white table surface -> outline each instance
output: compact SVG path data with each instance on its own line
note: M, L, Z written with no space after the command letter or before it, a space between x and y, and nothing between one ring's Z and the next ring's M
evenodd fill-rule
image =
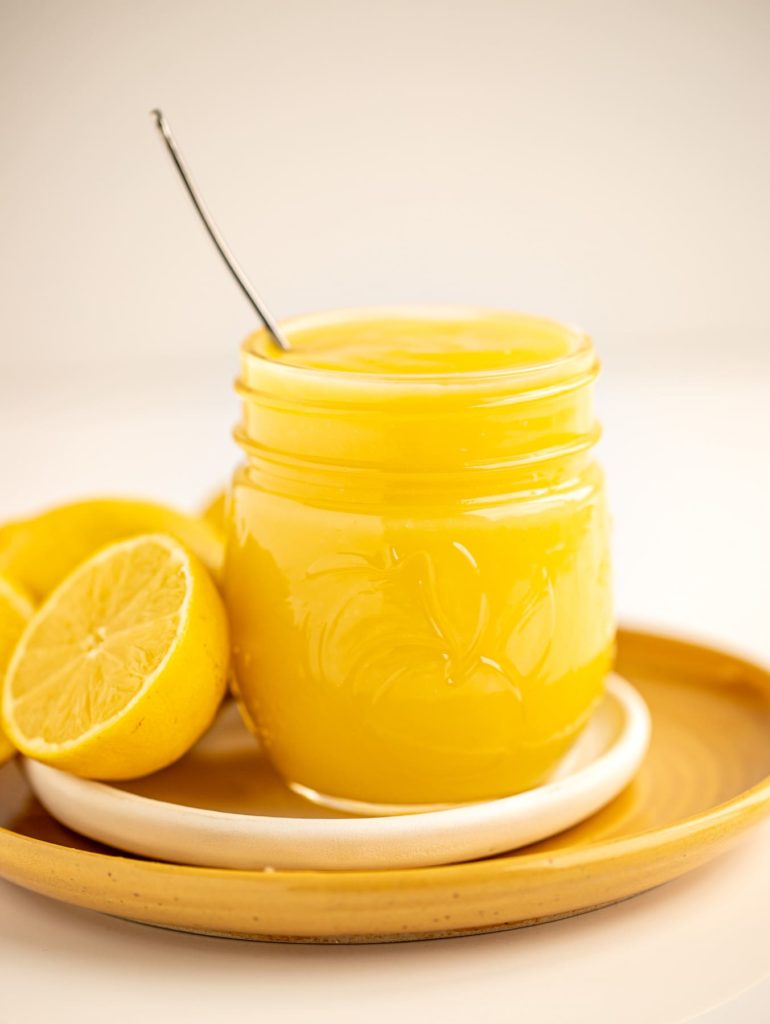
M28 1022L231 1021L423 1021L613 1022L659 1024L696 1019L715 1024L770 1020L770 824L756 829L735 851L685 878L617 906L566 921L509 933L381 947L321 947L257 944L182 935L135 925L66 906L0 883L0 1022ZM606 431L601 455L609 471L614 512L618 607L621 617L703 637L770 663L770 529L768 360L757 355L728 371L718 338L695 370L690 360L652 355L641 339L606 369L599 402ZM141 492L194 508L237 458L228 433L237 412L229 388L233 364L89 365L89 369L6 369L0 381L0 460L4 513L16 513L72 495ZM670 351L684 351L674 338Z

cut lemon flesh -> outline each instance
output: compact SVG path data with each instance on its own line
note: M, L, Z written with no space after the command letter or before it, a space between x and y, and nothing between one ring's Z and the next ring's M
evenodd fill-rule
M4 681L7 667L17 643L34 611L34 607L28 595L10 581L0 577L0 685ZM12 757L15 751L1 729L0 731L0 764L4 763Z
M164 535L144 535L109 546L82 564L56 588L26 626L8 666L3 697L3 726L12 743L28 756L87 777L114 779L137 777L165 767L187 751L211 723L224 693L229 661L228 629L221 598L203 565L174 539Z
M106 545L138 534L161 533L173 536L192 551L215 576L220 572L223 554L223 541L220 529L202 517L189 516L157 503L127 499L95 499L55 507L34 518L10 522L0 527L0 573L21 584L40 601L79 564Z

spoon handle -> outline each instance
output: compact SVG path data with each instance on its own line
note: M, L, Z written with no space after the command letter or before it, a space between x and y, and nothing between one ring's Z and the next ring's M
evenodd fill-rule
M193 183L175 141L166 118L158 108L151 112L187 191L209 235L232 275L256 312L276 345L283 351L290 351L290 346L255 289L248 280L238 264L208 212L202 198Z

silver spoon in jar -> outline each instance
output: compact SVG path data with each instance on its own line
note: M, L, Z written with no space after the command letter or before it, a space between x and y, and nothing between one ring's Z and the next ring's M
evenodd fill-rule
M289 351L291 347L254 287L248 280L235 259L213 221L201 197L193 183L175 141L165 116L159 109L154 109L151 113L163 138L186 189L209 235L232 275L258 315L275 345L282 351Z

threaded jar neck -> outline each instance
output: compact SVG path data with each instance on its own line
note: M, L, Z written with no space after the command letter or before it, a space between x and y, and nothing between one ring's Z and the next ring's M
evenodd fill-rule
M315 473L344 470L391 474L414 478L461 475L473 470L500 471L529 479L589 451L598 437L591 392L599 366L589 337L576 329L531 316L452 307L436 309L369 309L326 313L294 319L283 325L293 351L286 357L274 355L264 330L249 336L241 347L241 374L236 386L243 403L243 418L235 436L254 465L309 467Z

